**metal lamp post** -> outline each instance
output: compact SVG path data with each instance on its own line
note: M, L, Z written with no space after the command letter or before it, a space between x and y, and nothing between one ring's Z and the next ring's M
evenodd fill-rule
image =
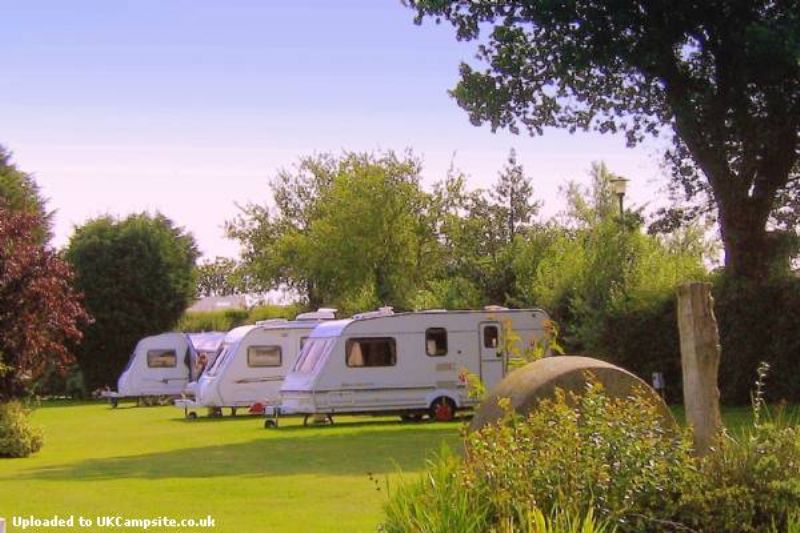
M619 201L620 219L624 219L624 197L626 193L627 183L629 180L625 178L617 176L613 179L609 180L611 184L613 193L617 196Z

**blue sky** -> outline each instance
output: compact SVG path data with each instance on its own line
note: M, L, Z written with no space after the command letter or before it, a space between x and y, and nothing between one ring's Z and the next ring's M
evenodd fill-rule
M445 92L456 84L459 61L472 59L474 45L457 42L450 26L413 25L413 12L394 0L216 0L119 0L0 0L3 23L0 44L4 59L0 79L0 143L13 151L17 165L35 175L56 214L55 245L64 245L75 226L94 216L158 209L192 232L206 256L235 255L239 246L223 237L222 224L237 214L236 204L267 201L267 182L279 168L289 167L301 156L317 152L413 148L423 159L426 184L442 179L451 161L469 175L471 188L491 185L513 146L550 214L564 207L557 190L568 179L585 180L592 161L605 160L611 170L632 179L631 200L643 204L655 198L663 182L655 143L627 150L621 137L547 131L543 137L516 136L470 125L466 115Z

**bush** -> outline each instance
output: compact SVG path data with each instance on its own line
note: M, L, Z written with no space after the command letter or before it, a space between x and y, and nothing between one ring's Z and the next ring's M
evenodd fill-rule
M470 435L467 440L467 474L474 483L482 483L501 514L510 513L517 501L527 501L548 512L562 510L581 516L594 508L598 517L611 520L623 530L641 531L653 527L656 519L666 519L674 514L679 504L682 488L693 475L688 439L671 433L663 427L655 404L642 395L624 399L608 398L599 383L591 382L581 397L559 391L554 398L542 401L537 409L522 419L508 410L505 420L498 425L492 425Z
M258 321L276 318L282 318L293 319L302 309L298 304L290 304L285 306L271 305L258 306L249 310L237 309L231 309L207 312L184 313L176 327L177 331L190 332L217 331L226 332L236 327L247 324L253 324Z
M727 403L743 404L749 402L751 381L761 361L769 362L772 371L767 392L769 401L781 401L800 402L800 390L797 386L796 378L800 373L800 330L797 326L797 318L800 314L800 279L794 278L775 279L761 284L735 282L722 277L715 285L714 292L716 314L718 318L722 351L719 380L722 402Z
M176 327L177 331L188 332L219 331L226 332L238 326L248 323L249 313L244 310L229 310L218 311L186 313L181 317Z
M595 519L591 509L585 515L579 516L568 512L556 511L548 516L536 506L523 504L516 506L513 513L506 516L495 516L480 490L466 483L460 460L445 447L434 460L429 461L429 470L424 477L413 483L402 483L393 491L389 491L391 497L385 507L386 520L378 530L390 533L404 533L409 531L431 533L449 533L455 531L467 533L491 530L501 532L560 533L602 533L614 530L606 523Z
M735 438L725 432L720 438L716 450L700 462L699 471L702 482L693 489L687 486L683 508L678 519L689 526L706 531L766 532L787 530L792 515L800 506L800 433L797 428L781 423L770 422L751 428L745 435Z
M37 398L48 397L52 398L61 397L69 397L73 399L82 399L87 397L82 373L78 365L72 365L62 372L52 364L46 368L42 377L36 381L33 388L33 392Z
M279 318L293 319L302 311L302 307L298 304L282 305L266 305L254 307L249 311L248 320L249 322L254 323L258 321Z
M721 399L724 404L741 405L749 403L752 379L760 362L767 361L773 370L767 392L769 401L800 402L800 390L796 383L796 376L800 374L800 330L797 326L797 318L800 314L800 279L775 279L763 284L735 283L721 276L714 280L715 313L718 323L722 353L719 376ZM604 314L597 339L582 346L591 356L603 358L632 372L649 382L653 371L663 372L666 381L668 402L682 401L682 381L679 336L676 313L676 298L673 291L664 295L651 298L646 305L610 310ZM566 330L574 329L575 317L566 317L564 326ZM574 342L567 350L575 347Z
M556 520L567 520L572 524L589 519L593 526L601 529L610 525L623 531L658 530L661 522L678 513L683 486L693 481L695 473L687 439L663 429L654 404L640 394L627 400L607 397L599 383L593 382L582 396L558 392L554 398L542 401L539 407L524 418L514 414L507 402L505 419L465 436L465 458L459 465L451 459L441 459L415 489L397 494L386 508L391 524L410 515L415 521L412 530L437 531L433 525L445 519L438 510L447 506L437 501L455 493L459 505L452 503L449 512L463 507L479 514L479 532L494 529L506 531L526 530L537 511Z
M724 430L719 437L715 450L701 461L699 471L704 482L685 496L684 521L697 527L711 522L720 531L796 531L799 525L797 521L800 504L800 434L795 421L792 425L783 417L782 408L775 417L771 417L764 399L764 381L770 366L762 362L759 366L755 392L753 396L753 426L735 439Z
M647 382L651 382L653 372L662 372L666 387L665 394L668 403L682 403L682 374L679 336L676 313L676 297L671 292L669 295L653 300L649 306L633 310L621 310L609 312L604 321L602 335L598 343L589 353L591 357L600 357L632 372Z
M524 418L513 413L507 401L505 419L465 436L463 460L445 453L433 461L425 477L413 484L402 486L389 495L385 528L389 531L448 531L448 524L458 524L457 531L537 531L537 513L550 517L557 531L571 531L588 518L592 527L629 531L670 531L759 532L797 531L800 502L800 429L779 417L764 420L766 408L760 393L756 397L753 428L736 438L723 432L714 450L704 458L694 457L687 435L674 434L663 428L652 403L641 395L621 399L609 398L598 383L590 383L582 396L559 392Z
M43 444L43 436L41 430L30 425L28 419L30 411L18 401L11 401L0 404L0 457L26 457L40 450Z

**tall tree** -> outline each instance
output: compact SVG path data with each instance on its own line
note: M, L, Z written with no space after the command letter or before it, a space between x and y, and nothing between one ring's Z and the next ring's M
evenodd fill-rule
M271 208L266 204L250 203L243 207L240 215L226 224L227 236L240 241L243 273L253 283L254 288L267 289L283 286L296 290L306 298L309 306L318 307L324 303L315 279L308 275L303 268L299 246L309 231L311 223L319 214L321 196L331 185L339 163L331 154L303 157L292 170L282 169L268 185L275 205Z
M0 296L0 402L25 396L33 383L49 368L62 372L75 360L67 347L81 339L80 327L88 322L88 316L81 305L79 294L72 287L73 273L70 267L51 249L41 242L41 231L44 223L38 214L5 207L0 199Z
M339 157L326 155L303 159L294 171L280 173L271 185L275 208L249 204L239 217L228 224L228 234L242 242L244 262L268 289L284 284L296 289L306 297L309 305L332 304L348 310L357 310L380 304L409 307L413 292L431 266L431 256L437 246L431 224L429 196L421 191L419 183L420 164L412 154L379 153L346 153Z
M194 267L198 254L194 238L163 215L135 214L121 220L108 216L95 219L76 229L66 251L66 257L76 271L76 285L84 293L86 305L95 320L85 331L84 341L76 353L88 387L94 388L114 383L139 338L173 329L195 292Z
M351 302L362 308L379 304L409 307L414 293L431 267L428 254L436 246L426 213L429 197L419 189L420 163L411 156L401 157L389 152L378 156L367 154L349 154L343 158L331 187L324 196L319 217L312 222L305 248L313 275L328 295L338 294L346 302Z
M498 179L491 191L491 195L497 206L507 229L507 239L510 243L522 227L528 223L537 214L541 204L532 200L533 190L531 179L525 175L523 166L517 160L516 151L511 148L505 168L499 174Z
M16 167L12 161L10 152L0 145L0 199L6 209L25 212L36 216L39 222L39 227L35 232L42 244L49 240L52 214L46 211L46 200L42 197L38 186L32 176Z
M630 146L668 127L673 133L673 147L667 154L677 180L689 196L707 193L718 212L727 270L735 277L758 280L766 273L768 260L767 220L777 207L780 193L796 181L800 146L800 5L799 1L668 0L617 2L606 0L578 0L570 2L545 2L530 0L406 0L417 12L417 23L428 15L454 24L459 40L478 40L485 29L490 31L478 48L478 59L489 64L483 72L462 63L461 80L452 93L476 125L488 122L493 129L505 127L516 133L521 127L538 136L548 127L624 133Z

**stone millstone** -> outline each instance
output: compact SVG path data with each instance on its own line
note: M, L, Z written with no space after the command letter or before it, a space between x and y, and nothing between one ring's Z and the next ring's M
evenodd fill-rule
M476 430L501 418L503 414L497 403L498 398L510 398L513 409L518 413L525 415L537 406L540 400L554 397L556 389L581 394L586 390L587 380L587 373L591 373L603 386L610 398L622 398L630 396L637 388L652 399L663 418L666 428L676 429L677 425L671 413L661 397L645 382L633 374L619 367L598 359L576 356L556 356L543 358L511 372L492 390L475 414L470 426L470 430Z

